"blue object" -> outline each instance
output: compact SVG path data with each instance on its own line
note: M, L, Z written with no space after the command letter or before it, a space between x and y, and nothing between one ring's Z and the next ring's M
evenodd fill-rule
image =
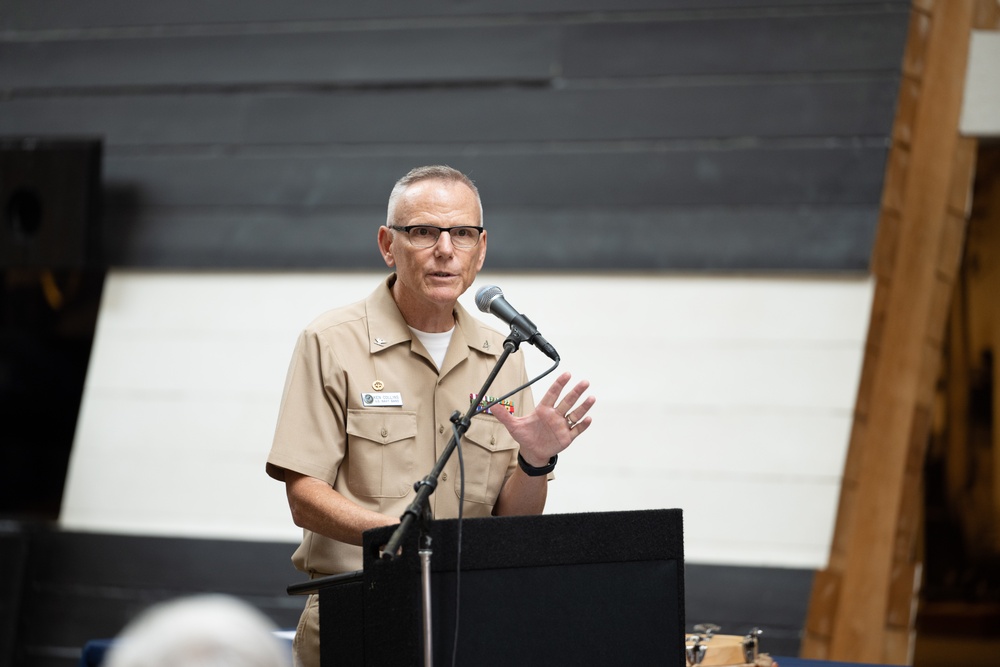
M78 667L100 667L104 660L106 653L114 644L115 639L95 639L87 642L82 650ZM290 653L292 649L292 642L294 635L294 630L289 631L279 631L274 633L278 638L287 643L288 649Z
M99 667L103 661L107 651L113 643L114 640L108 639L89 640L85 645L82 651L79 663L79 667Z

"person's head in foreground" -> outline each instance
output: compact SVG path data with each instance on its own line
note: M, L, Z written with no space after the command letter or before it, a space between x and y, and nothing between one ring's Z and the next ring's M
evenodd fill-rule
M155 605L141 614L126 626L111 648L105 661L107 667L288 667L292 664L290 648L274 635L276 627L265 615L247 603L227 595L211 594L181 598Z

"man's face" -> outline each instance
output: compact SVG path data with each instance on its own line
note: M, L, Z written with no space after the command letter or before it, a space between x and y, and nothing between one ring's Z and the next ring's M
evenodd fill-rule
M406 233L382 227L379 232L379 245L387 265L395 268L397 276L397 296L412 308L433 310L452 309L456 301L473 283L484 262L486 249L486 231L482 233L477 246L467 249L455 248L449 233L441 233L435 245L428 248L417 248L412 245ZM438 227L479 226L481 222L478 200L473 192L463 183L436 179L430 179L417 182L408 187L396 203L395 224L400 226L429 225Z

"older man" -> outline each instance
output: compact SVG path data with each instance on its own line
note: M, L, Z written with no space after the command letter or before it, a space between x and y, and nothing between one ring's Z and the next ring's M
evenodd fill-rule
M450 417L457 409L464 413L502 353L505 336L475 320L457 301L472 284L485 260L487 242L478 190L467 176L447 166L415 168L396 183L389 198L387 223L378 229L378 246L385 262L394 272L367 300L325 313L311 323L299 336L288 375L266 472L284 483L294 523L303 528L304 539L292 558L297 568L315 577L360 569L363 531L397 523L414 496L413 483L429 472L452 435ZM534 407L531 390L523 389L502 406L475 415L462 443L465 472L464 497L456 456L446 465L430 503L434 518L455 518L461 501L464 517L539 513L544 509L548 479L558 454L589 426L593 396L580 402L589 384L583 381L561 396L571 376L562 374ZM319 666L318 599L309 597L294 640L297 662L310 667ZM527 382L522 356L512 355L491 386L498 396Z

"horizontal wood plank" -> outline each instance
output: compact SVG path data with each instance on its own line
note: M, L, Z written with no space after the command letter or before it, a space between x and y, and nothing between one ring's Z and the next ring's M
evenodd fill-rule
M878 203L886 150L882 145L819 144L792 146L721 145L674 149L653 144L568 147L483 147L469 153L453 147L421 146L394 149L390 154L374 149L312 150L227 154L200 151L193 154L165 154L137 156L107 154L104 166L105 184L127 191L135 183L134 195L142 207L183 206L286 207L307 209L373 207L382 208L396 179L419 164L448 164L467 173L478 184L485 207L625 207L721 205L776 205L799 206L866 205Z
M46 30L72 28L103 28L121 26L147 26L295 21L327 21L389 19L420 19L450 17L496 17L561 13L575 14L649 11L740 10L744 12L761 12L807 8L812 4L807 0L768 0L765 4L755 0L589 0L585 3L575 0L509 0L500 4L489 0L425 0L417 4L407 0L386 0L376 3L353 2L347 3L322 0L289 0L280 4L269 0L244 0L239 3L206 3L193 0L178 0L168 3L123 3L116 0L97 0L83 4L69 0L7 0L9 10L0 16L0 30ZM908 6L907 0L823 0L826 6Z
M116 36L66 39L0 41L0 87L16 90L229 86L322 85L399 85L486 82L540 82L556 78L697 76L775 73L898 71L905 32L906 11L887 11L857 15L756 17L569 24L529 23L458 27L305 30L268 33Z
M486 210L491 232L487 266L492 269L591 270L866 271L877 220L877 205L866 206L721 208L705 207L626 209ZM374 247L374 231L386 215L380 207L347 212L247 211L216 214L180 209L144 209L106 220L105 255L112 266L151 267L379 270L384 266Z
M402 144L415 142L470 143L637 140L751 137L818 137L884 136L894 114L897 84L894 76L886 77L766 82L724 82L708 85L633 84L588 88L532 88L369 90L302 93L166 94L0 99L0 135L102 135L107 146L225 145Z
M383 84L478 81L547 80L558 57L558 29L547 26L486 26L473 31L447 28L360 30L266 34L205 35L52 41L0 41L0 89L70 89L172 86L176 87L291 84Z
M813 15L746 17L681 21L647 21L633 24L581 25L567 29L563 66L564 76L571 77L694 75L775 72L806 72L899 70L909 9L905 8L854 15L831 15L820 18Z

